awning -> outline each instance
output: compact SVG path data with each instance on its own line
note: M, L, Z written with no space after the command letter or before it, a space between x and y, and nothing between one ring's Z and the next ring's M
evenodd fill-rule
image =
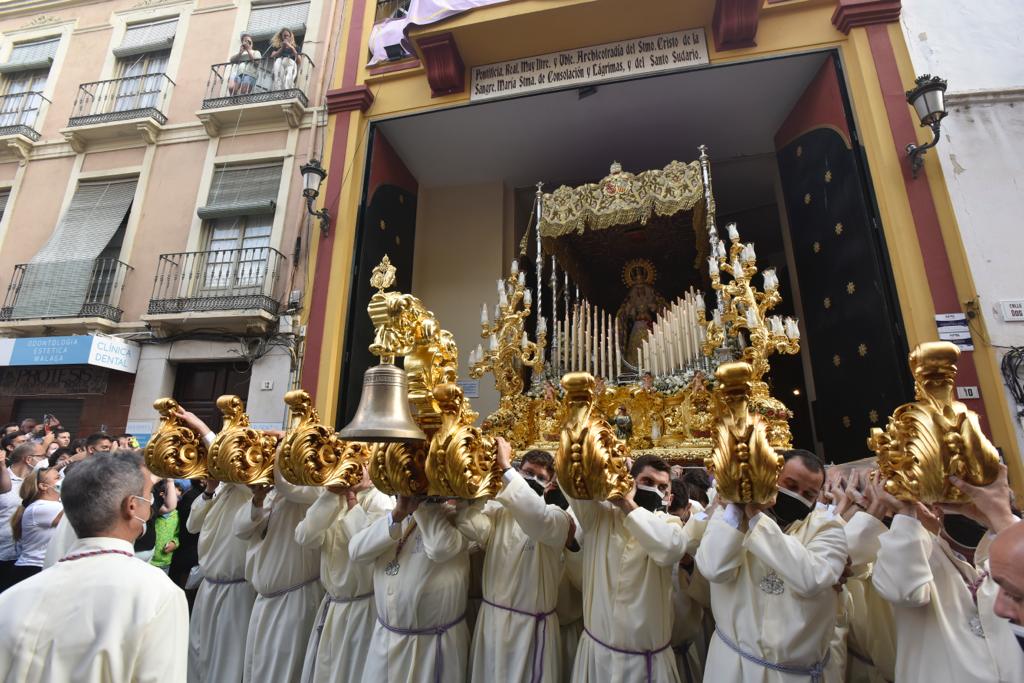
M89 335L25 338L0 338L0 366L91 365L134 374L137 370L140 353L140 344L115 337L98 335Z

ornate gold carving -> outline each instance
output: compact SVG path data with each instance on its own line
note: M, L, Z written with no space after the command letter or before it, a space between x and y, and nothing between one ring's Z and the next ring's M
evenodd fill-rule
M569 373L562 378L562 385L565 390L564 404L565 418L555 459L555 467L558 480L568 495L578 499L609 500L620 498L631 490L633 481L626 466L626 459L629 451L625 443L615 437L615 432L605 420L594 414L594 377L587 373Z
M145 448L144 455L147 468L158 476L165 478L188 479L208 477L206 446L201 438L174 415L181 407L173 398L161 398L154 402L153 406L160 414L160 425Z
M251 485L264 485L273 484L273 467L278 437L251 428L241 397L225 394L217 399L217 406L221 411L224 419L222 429L209 449L208 466L210 476L221 481Z
M561 186L552 193L543 195L543 213L539 226L542 237L558 237L573 233L582 234L586 229L601 230L615 226L636 223L646 224L653 213L664 216L695 208L704 197L700 161L685 163L673 161L663 169L634 174L622 171L620 164L613 163L609 175L597 183L589 183L573 188Z
M433 393L442 411L441 424L431 441L425 466L428 483L428 494L469 499L492 496L500 490L501 474L495 463L496 443L492 438L484 436L480 430L472 425L472 419L466 412L467 407L462 389L453 383L445 383L435 387Z
M715 394L715 414L717 425L712 455L705 460L705 467L714 476L719 497L726 501L742 504L748 503L767 504L775 498L778 475L783 465L783 459L769 444L767 425L763 418L750 410L753 370L746 362L731 362L720 365L716 373L718 384Z
M954 398L955 382L960 351L954 344L947 342L929 342L917 346L908 358L914 376L916 401L902 405L894 411L885 430L873 428L867 443L876 454L887 492L903 500L930 503L956 503L967 502L962 493L948 481L950 474L979 487L989 484L997 477L1000 461L998 452L981 430L976 413Z
M318 414L312 403L310 395L304 390L295 390L287 393L284 398L292 413L291 425L283 440L280 455L281 472L285 479L297 485L316 486L354 486L360 482L364 467L369 459L369 448L365 443L341 441L332 429L320 423Z
M404 443L378 443L370 445L369 475L377 489L388 495L419 496L427 493L428 485L425 468L428 446L426 442L410 444Z

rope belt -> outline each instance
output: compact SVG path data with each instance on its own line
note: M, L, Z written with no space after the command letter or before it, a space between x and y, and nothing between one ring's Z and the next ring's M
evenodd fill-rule
M443 672L443 651L441 638L448 630L465 620L466 614L464 613L453 621L444 625L427 627L420 629L409 629L396 627L388 624L378 615L378 620L382 627L395 634L405 636L414 636L431 635L435 637L435 650L434 679L435 683L441 683Z
M246 582L246 578L224 579L216 579L208 577L204 577L203 580L213 585L228 585L241 584Z
M318 575L289 587L280 590L264 594L259 592L259 597L267 599L276 598L300 589L308 585L319 581L320 577Z
M828 663L831 654L827 651L824 658L810 667L775 663L765 660L745 651L723 633L721 629L716 627L716 633L723 643L744 659L758 665L777 672L798 676L808 676L812 683L822 683L824 670Z
M534 619L532 642L533 659L531 661L531 683L539 683L543 678L544 656L546 644L547 617L555 613L554 609L544 612L538 612L534 613L519 609L494 603L484 598L480 598L483 603L492 607ZM538 648L538 635L540 639Z
M667 649L671 646L670 642L654 650L636 651L619 648L603 642L594 636L585 625L584 631L594 642L611 651L622 654L638 656L642 656L645 658L646 674L646 679L647 683L651 683L653 674L653 656Z
M314 659L310 670L310 674L307 680L312 681L315 677L315 673L321 639L326 620L328 610L331 604L346 604L364 600L374 596L374 592L372 591L364 594L348 598L343 598L334 596L329 593L325 594L325 599L315 630L315 642L312 650Z
M690 670L690 664L688 658L688 652L692 645L692 641L685 641L677 645L672 646L673 651L682 658L682 667L686 682L687 683L694 683L693 676Z

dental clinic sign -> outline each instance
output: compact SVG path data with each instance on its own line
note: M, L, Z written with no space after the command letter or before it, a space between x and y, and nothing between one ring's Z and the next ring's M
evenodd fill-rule
M137 343L103 335L78 335L70 336L6 339L0 339L0 366L90 365L134 374L138 367L140 348Z
M704 28L686 30L605 44L568 50L498 63L474 67L472 71L471 100L484 100L523 94L557 88L576 87L608 80L621 79L708 64L709 60Z

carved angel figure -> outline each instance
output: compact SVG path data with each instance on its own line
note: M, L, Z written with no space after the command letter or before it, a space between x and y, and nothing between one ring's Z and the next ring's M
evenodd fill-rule
M719 383L715 393L715 413L714 448L712 454L704 460L707 470L714 476L719 495L726 501L741 504L749 503L768 504L775 498L778 475L783 465L783 458L769 445L765 422L760 415L750 413L747 406L750 398L752 367L743 361L721 364L715 374Z
M175 416L180 407L173 398L160 398L152 405L160 414L160 425L145 448L144 455L147 468L160 477L185 479L202 478L208 476L206 460L207 456L206 447L202 439Z
M281 460L281 472L285 479L297 485L320 486L354 486L361 480L363 468L369 457L369 448L365 443L342 441L332 429L320 423L318 414L309 395L304 389L287 392L284 398L292 413L291 425L283 440L280 456Z
M223 426L209 450L208 466L210 475L218 480L249 485L268 485L273 483L273 467L278 438L252 428L241 397L233 395L225 395L218 398L217 405L223 416Z
M594 414L594 377L587 373L569 373L562 378L562 385L565 390L563 405L565 416L555 461L555 468L558 480L569 495L577 499L608 500L620 498L630 491L634 483L626 465L628 449L625 443L617 438L609 423Z

